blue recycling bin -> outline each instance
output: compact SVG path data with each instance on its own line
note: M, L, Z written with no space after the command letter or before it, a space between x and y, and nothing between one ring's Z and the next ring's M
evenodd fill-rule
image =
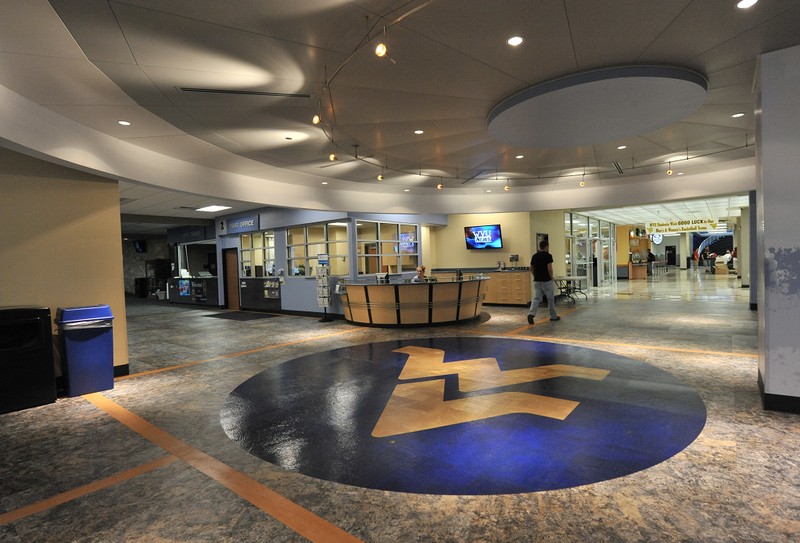
M77 396L113 388L113 317L109 305L97 305L84 307L58 308L55 321L59 329L59 343L61 347L66 396Z

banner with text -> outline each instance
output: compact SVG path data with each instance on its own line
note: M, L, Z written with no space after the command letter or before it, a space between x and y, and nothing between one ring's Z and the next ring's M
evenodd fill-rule
M656 222L650 222L646 223L646 230L648 235L657 234L665 234L691 232L715 231L718 224L717 220L709 219L689 219L685 220L675 220Z

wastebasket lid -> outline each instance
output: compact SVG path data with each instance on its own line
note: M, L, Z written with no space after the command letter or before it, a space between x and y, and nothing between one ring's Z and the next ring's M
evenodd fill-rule
M104 319L111 320L113 317L109 305L90 306L65 308L58 308L55 320L56 324L63 323L90 320Z

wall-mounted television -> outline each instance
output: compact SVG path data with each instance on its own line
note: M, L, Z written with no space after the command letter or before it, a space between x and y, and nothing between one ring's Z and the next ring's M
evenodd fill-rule
M466 247L468 249L498 249L503 248L503 243L500 223L490 225L464 226Z

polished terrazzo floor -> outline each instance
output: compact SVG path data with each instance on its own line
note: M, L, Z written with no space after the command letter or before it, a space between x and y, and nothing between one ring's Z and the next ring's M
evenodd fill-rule
M749 294L736 280L672 270L667 275L590 291L589 299L557 306L562 321L526 324L526 308L487 307L481 320L461 325L407 330L359 328L340 321L324 323L312 317L284 316L246 321L210 318L211 310L132 300L128 309L131 377L117 380L113 390L0 416L0 542L170 542L187 541L232 542L357 541L380 542L528 542L539 541L792 542L800 539L800 416L761 410L757 386L757 315L749 310ZM609 480L554 490L490 495L443 495L371 489L321 479L254 457L227 436L219 415L232 390L265 371L280 371L283 363L338 349L358 348L370 343L452 337L526 339L599 351L598 356L619 355L666 372L699 395L706 407L707 420L698 437L680 452L653 466Z

